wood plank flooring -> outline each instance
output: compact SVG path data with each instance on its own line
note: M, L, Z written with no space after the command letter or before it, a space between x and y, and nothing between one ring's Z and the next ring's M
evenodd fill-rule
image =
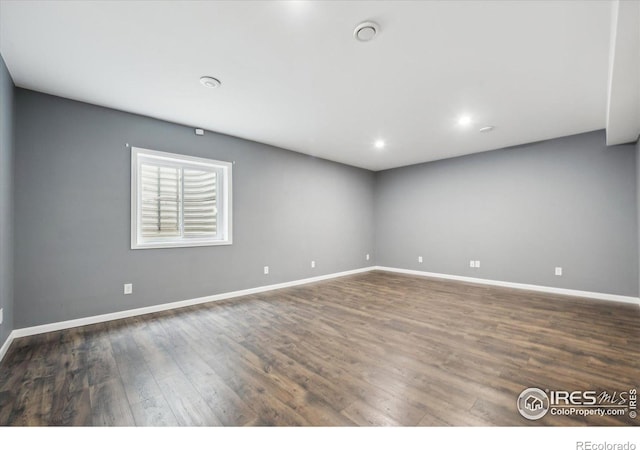
M367 273L225 301L17 339L0 365L0 425L193 426L251 426L266 425L303 426L462 425L639 425L640 419L609 417L546 416L538 421L525 420L516 410L516 400L523 388L624 391L640 387L640 309L636 306L380 272Z

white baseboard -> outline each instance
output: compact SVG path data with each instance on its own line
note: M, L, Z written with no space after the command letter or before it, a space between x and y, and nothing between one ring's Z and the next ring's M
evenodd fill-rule
M452 275L380 266L370 266L363 268L281 283L191 299L111 313L13 330L0 349L0 362L5 355L12 341L17 338L76 327L142 315L205 303L219 301L253 294L301 285L376 270L444 279L481 284L570 296L635 304L640 306L640 298L634 297L551 287Z
M414 275L452 280L480 284L512 288L547 293L609 301L635 304L640 306L640 298L636 297L594 292L552 287L511 282L485 279L462 276L412 270L380 266L376 266L372 269L377 270Z
M13 330L8 336L7 338L0 348L0 363L7 352L12 342L15 337L15 333Z
M314 277L276 284L241 290L163 304L82 318L24 328L16 329L12 332L13 338L17 338L82 326L163 311L189 306L210 302L218 301L279 289L301 285L334 278L342 277L373 270L373 266Z

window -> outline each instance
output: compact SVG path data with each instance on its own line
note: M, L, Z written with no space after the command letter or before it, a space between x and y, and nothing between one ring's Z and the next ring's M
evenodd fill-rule
M221 245L228 245L232 243L231 232L231 191L232 167L231 163L155 151L132 147L132 172L131 183L132 209L131 248L135 249Z

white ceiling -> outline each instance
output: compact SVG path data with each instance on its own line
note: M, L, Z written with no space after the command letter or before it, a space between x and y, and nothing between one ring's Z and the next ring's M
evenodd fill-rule
M369 169L378 170L461 155L604 128L606 124L612 8L610 1L308 2L195 2L1 1L0 6L0 51L17 86L233 135ZM381 33L372 42L360 43L351 36L355 26L366 19L381 25ZM218 89L206 89L198 83L201 75L217 76L224 84ZM469 128L460 127L456 120L464 113L474 118ZM494 124L494 132L478 133L479 127ZM375 139L384 139L387 145L381 150L374 148Z

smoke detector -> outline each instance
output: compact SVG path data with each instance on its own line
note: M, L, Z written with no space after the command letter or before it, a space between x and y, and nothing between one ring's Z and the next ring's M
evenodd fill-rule
M374 22L369 21L365 21L356 26L353 33L355 39L361 42L367 42L373 40L379 32L380 28L378 24Z

